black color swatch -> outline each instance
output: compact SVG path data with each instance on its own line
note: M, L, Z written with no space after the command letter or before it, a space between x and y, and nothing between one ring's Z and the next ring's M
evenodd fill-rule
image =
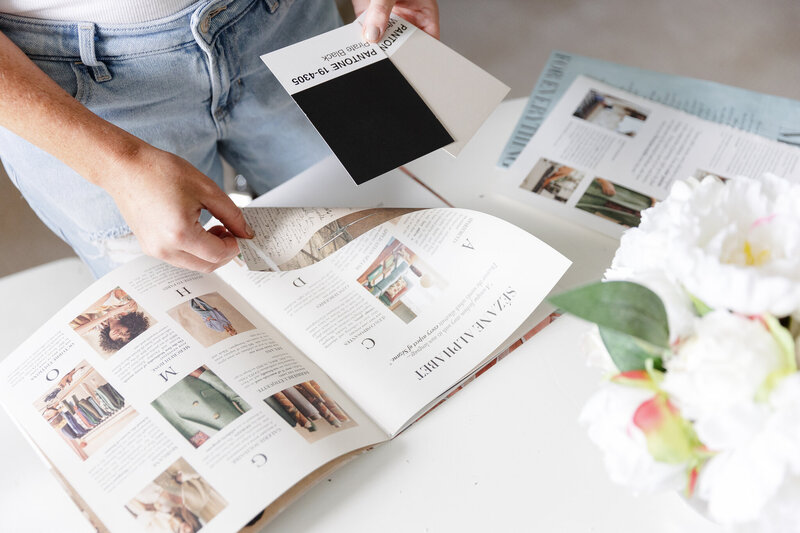
M360 184L453 142L452 137L390 60L384 59L292 95L297 103L327 143L356 183Z

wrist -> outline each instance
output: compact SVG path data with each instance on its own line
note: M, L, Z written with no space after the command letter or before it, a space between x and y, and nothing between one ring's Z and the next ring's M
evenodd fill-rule
M89 140L94 149L78 162L81 168L76 169L84 178L115 196L118 189L125 187L125 183L141 172L142 165L149 158L153 158L149 153L156 149L138 138L108 123L109 128L100 128L96 131L98 138Z

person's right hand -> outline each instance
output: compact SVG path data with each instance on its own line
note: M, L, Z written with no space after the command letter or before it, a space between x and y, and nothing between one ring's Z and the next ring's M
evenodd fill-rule
M214 182L181 158L153 147L124 130L94 114L67 93L33 63L13 42L0 32L0 125L13 132L65 163L90 182L103 188L111 195L145 253L181 267L202 271L211 271L233 258L239 252L234 236L245 238L252 237L252 231L247 227L241 211ZM198 217L204 207L225 225L207 231L199 224Z
M180 157L143 143L119 161L112 179L105 179L102 185L114 199L121 213L146 254L163 260L173 265L198 271L210 272L228 262L240 252L234 237L251 238L254 232L245 221L242 212L214 182ZM207 230L202 227L198 219L203 207L224 224Z

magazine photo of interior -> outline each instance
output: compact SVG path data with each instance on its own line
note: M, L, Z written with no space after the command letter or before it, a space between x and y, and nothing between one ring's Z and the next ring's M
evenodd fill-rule
M594 90L590 90L573 115L586 121L603 127L611 131L631 137L635 136L644 122L647 118L649 111L619 98L609 95L600 93Z
M413 252L407 246L392 237L370 266L357 278L357 282L406 323L410 322L437 300L446 284L443 278L427 265Z
M543 197L566 203L579 185L584 176L582 172L577 171L573 168L542 157L534 166L530 172L519 186L522 189L530 191Z
M639 192L630 189L601 178L595 178L578 201L574 207L627 227L637 227L641 219L641 211L655 205L656 199Z
M170 309L168 313L184 330L205 347L210 346L228 338L247 331L253 330L255 326L217 292L213 292L195 297Z
M146 486L125 505L125 509L135 518L136 531L143 533L197 533L227 506L227 502L207 480L200 475L184 458L180 458Z
M206 441L250 409L250 405L213 372L203 365L190 373L150 403L174 428L196 448L200 447Z
M107 359L156 323L155 319L143 309L120 287L116 287L102 296L88 308L70 321L69 325L83 339L103 358Z
M310 443L320 440L334 433L358 425L339 405L314 379L294 385L263 399L265 403L271 407L283 420L293 428Z
M34 402L33 406L81 459L86 460L114 438L137 414L131 406L126 404L125 398L94 369L86 361L82 362L61 377L57 384Z

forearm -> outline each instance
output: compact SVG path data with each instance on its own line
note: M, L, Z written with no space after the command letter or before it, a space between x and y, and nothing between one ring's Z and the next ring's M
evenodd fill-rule
M109 176L103 170L136 158L146 143L94 114L67 93L34 64L12 41L0 32L0 125L8 129L62 161L92 183L107 188L110 184L105 182Z
M110 317L107 316L103 316L91 320L73 329L78 335L82 335L92 330Z
M181 267L208 272L227 262L239 252L234 237L252 238L253 234L240 210L216 184L181 157L156 148L97 116L64 91L29 59L12 41L0 32L0 125L54 156L90 182L103 188L111 195L120 213L138 239L144 252ZM205 231L198 221L202 209L206 209L225 225Z

